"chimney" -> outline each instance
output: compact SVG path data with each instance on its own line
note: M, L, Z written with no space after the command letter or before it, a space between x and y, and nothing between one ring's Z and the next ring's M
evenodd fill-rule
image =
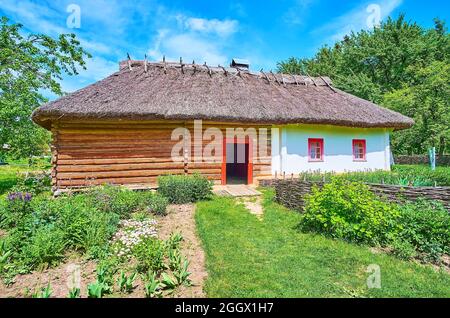
M243 70L249 70L249 65L250 67L249 61L245 59L233 58L231 63L230 66L230 67L237 68Z

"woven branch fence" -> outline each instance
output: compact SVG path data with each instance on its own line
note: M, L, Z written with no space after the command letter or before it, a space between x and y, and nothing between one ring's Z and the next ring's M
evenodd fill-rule
M394 156L394 162L397 164L406 164L410 165L423 164L429 164L429 157L426 155L397 155L399 156ZM450 155L441 155L443 156L436 155L436 162L437 166L450 166Z
M450 187L415 187L380 184L371 184L367 183L371 191L382 197L386 198L390 201L400 203L407 201L414 201L420 198L424 198L428 200L434 200L441 201L446 208L450 211ZM275 201L291 209L302 211L304 195L310 193L313 186L317 184L318 188L323 186L324 182L313 181L306 181L299 179L269 179L260 181L260 186L273 186L276 192Z

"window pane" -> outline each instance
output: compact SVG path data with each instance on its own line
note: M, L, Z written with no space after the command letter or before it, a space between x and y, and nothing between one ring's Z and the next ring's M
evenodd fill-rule
M365 156L365 151L364 147L365 143L362 141L355 141L354 144L354 157L355 159L359 159L363 160Z

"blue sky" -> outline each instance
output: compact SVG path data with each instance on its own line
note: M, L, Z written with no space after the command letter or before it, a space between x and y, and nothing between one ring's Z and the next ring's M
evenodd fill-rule
M381 20L401 13L427 27L432 27L434 16L449 21L450 1L380 0L363 1L359 0L338 1L316 0L215 1L197 0L135 0L131 1L119 0L21 0L0 0L0 15L7 15L12 21L24 24L26 31L44 33L55 36L61 33L75 33L81 40L83 47L94 56L88 63L88 70L75 77L64 78L62 85L65 92L71 92L103 78L117 70L119 61L125 59L128 51L133 59L143 59L146 53L150 60L160 60L164 54L168 60L178 60L181 55L184 61L227 65L233 56L250 60L252 70L275 69L277 62L291 56L308 57L324 44L331 44L352 30L368 29L368 19L375 22L378 13L367 7L374 4L379 10ZM71 13L66 10L73 3L80 8L80 28L68 28L67 19Z

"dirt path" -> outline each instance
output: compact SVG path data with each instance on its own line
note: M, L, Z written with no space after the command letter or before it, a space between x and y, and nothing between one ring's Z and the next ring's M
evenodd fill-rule
M205 264L205 256L198 235L197 237L196 226L194 217L195 211L195 205L191 204L184 205L171 205L168 209L168 215L157 219L158 223L158 234L163 239L167 239L172 232L180 232L184 239L181 245L182 255L186 256L190 262L189 269L193 286L189 287L180 287L177 293L172 296L177 297L205 297L203 290L203 285L207 275Z
M240 202L244 204L244 205L250 213L255 215L259 220L262 220L263 218L264 211L262 205L262 200L261 196L254 196L250 197L242 197L238 198L238 202Z

